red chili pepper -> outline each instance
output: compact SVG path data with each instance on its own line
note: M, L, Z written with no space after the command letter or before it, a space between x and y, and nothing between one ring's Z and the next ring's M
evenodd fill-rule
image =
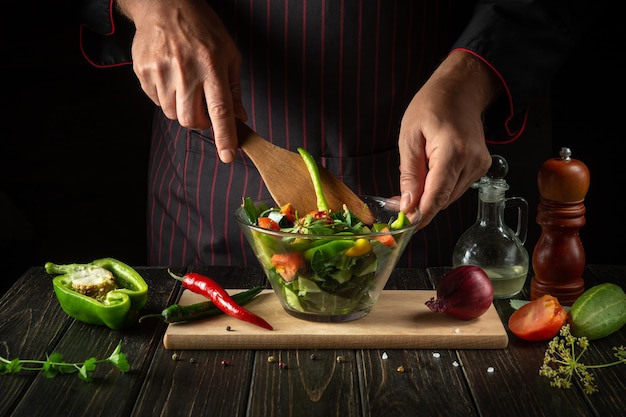
M269 330L273 330L273 327L262 318L239 305L219 284L209 277L196 273L188 273L181 277L168 270L169 274L174 278L182 282L183 286L193 292L204 296L208 298L220 309L225 313L231 316Z

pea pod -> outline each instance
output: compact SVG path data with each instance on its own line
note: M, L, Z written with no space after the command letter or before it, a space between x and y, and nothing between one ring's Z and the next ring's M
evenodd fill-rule
M607 336L617 331L626 324L626 295L621 287L615 284L609 283L604 283L595 286L585 291L573 304L569 312L569 319L572 335L579 337L585 337L590 340L599 339Z
M102 258L87 264L67 264L61 265L48 262L44 266L47 273L51 275L58 274L53 280L53 289L64 312L79 321L90 324L107 326L112 329L121 329L136 324L139 310L146 305L148 294L148 286L140 274L128 265L112 258ZM111 273L115 281L115 288L107 291L97 297L91 296L77 290L76 282L87 277L101 273L103 270ZM94 285L99 287L99 282Z

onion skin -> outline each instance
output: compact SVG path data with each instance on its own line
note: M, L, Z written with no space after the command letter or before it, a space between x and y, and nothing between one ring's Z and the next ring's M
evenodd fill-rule
M493 286L490 279L484 270L478 266L470 265L462 265L453 269L441 279L437 285L437 300L433 297L424 304L432 311L447 314L458 319L465 320L471 320L479 317L487 311L493 302Z

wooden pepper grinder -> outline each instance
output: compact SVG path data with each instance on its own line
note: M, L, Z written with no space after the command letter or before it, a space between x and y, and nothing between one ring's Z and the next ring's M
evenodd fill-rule
M582 276L586 262L584 249L578 233L580 228L586 224L584 199L588 190L590 179L589 171L586 165L580 161L572 158L570 149L565 147L560 149L560 158L553 158L543 162L538 174L538 185L540 196L536 220L543 230L534 249L532 260L534 274L530 284L530 299L534 300L546 294L556 297L563 306L570 306L584 291L584 283Z

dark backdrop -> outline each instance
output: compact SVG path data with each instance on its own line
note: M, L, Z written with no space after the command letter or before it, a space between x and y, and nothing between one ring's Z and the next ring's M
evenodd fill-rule
M4 84L0 97L4 120L0 137L0 293L22 275L28 267L46 262L87 262L100 257L112 256L134 265L146 265L145 209L147 166L152 105L142 93L130 67L102 70L91 67L81 57L78 42L78 28L43 12L30 19L27 27L15 34L2 27L0 54ZM622 81L613 57L619 40L615 16L606 16L555 79L553 91L532 107L528 130L517 143L491 147L492 152L505 156L510 165L508 196L524 196L530 205L528 249L531 254L540 231L535 219L537 200L536 176L540 165L547 158L557 156L560 146L572 147L573 156L587 164L591 172L591 186L586 200L587 222L580 233L589 263L622 263L624 227L622 202L624 136L620 129Z
M0 68L4 81L0 97L3 123L0 132L0 266L0 290L4 290L30 266L41 265L47 261L62 263L90 261L101 257L112 256L134 265L146 265L145 232L145 215L147 160L152 110L152 104L142 93L130 66L107 70L94 69L83 60L79 47L78 26L71 24L48 5L49 10L29 11L26 6L13 4L6 16L22 17L23 30L9 33L6 25L0 29Z

